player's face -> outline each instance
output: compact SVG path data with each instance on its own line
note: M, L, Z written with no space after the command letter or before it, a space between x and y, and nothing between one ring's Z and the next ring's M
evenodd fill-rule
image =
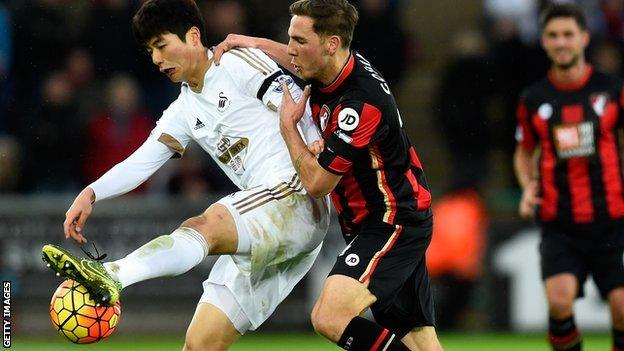
M554 66L561 69L567 69L573 67L578 63L580 58L584 57L584 51L589 42L589 36L588 32L580 28L575 19L566 17L561 17L552 19L548 22L544 28L541 39L543 47Z
M188 81L192 62L191 47L188 42L183 42L177 35L170 33L166 33L150 39L146 46L154 64L157 65L159 70L163 73L168 76L171 81L175 82Z
M325 68L329 62L324 40L313 30L313 19L306 16L298 16L296 15L291 18L290 26L288 32L289 36L288 53L291 57L291 62L299 75L306 80L320 78L321 73Z

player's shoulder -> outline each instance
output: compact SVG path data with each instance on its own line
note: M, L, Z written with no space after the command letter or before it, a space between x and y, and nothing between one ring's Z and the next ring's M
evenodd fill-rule
M186 108L187 104L184 103L184 99L185 89L184 85L181 87L181 91L177 98L164 110L161 117L158 121L164 121L177 120L184 117L187 113L186 112Z
M621 89L624 83L623 79L615 75L609 74L598 70L594 70L592 76L592 82L602 86L605 86L613 88L617 90Z
M548 91L552 90L551 84L548 78L545 76L535 81L522 90L520 94L520 99L524 102L528 104L537 100L543 99L549 95Z
M248 48L236 47L224 53L221 59L221 65L231 72L252 71L258 71L264 75L267 75L277 70L278 68L277 64L263 52L261 50L253 48Z

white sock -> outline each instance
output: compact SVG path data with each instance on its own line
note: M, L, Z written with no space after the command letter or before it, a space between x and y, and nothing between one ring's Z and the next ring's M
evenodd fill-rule
M182 227L169 234L158 237L144 245L120 260L104 263L104 267L113 278L120 282L123 288L140 281L163 276L175 276L186 272L200 263L207 255L209 251L207 243L201 234L192 228Z

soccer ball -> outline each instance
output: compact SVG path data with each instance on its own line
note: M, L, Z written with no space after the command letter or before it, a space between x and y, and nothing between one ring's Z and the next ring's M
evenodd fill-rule
M86 288L82 285L72 280L65 280L56 290L51 300L50 307L50 318L55 329L69 340L78 344L84 344L93 343L108 337L114 332L120 320L121 312L121 307L119 301L114 305L109 307L103 306L96 306L96 304L91 298Z

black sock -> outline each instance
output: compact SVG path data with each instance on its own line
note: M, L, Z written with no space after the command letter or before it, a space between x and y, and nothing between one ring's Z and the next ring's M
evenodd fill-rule
M624 351L624 331L616 330L617 329L612 329L613 343L613 351Z
M410 351L394 333L373 322L361 317L357 316L349 323L337 344L341 348L352 351L368 350L375 351L379 350L396 351Z
M573 314L571 317L561 320L557 320L549 317L549 341L554 351L581 351L581 337L574 320Z

